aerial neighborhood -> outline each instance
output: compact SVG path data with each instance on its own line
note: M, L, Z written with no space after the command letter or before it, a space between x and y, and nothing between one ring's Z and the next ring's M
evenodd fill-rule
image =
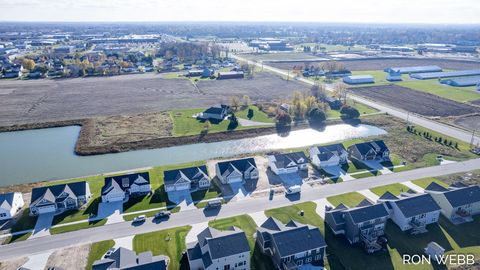
M129 22L8 22L0 18L0 218L0 270L316 270L477 269L480 264L480 36L477 25L449 24L427 25L300 22L296 23L224 22L195 22L196 16L233 18L247 10L265 17L278 16L275 7L285 4L285 17L326 9L335 14L328 4L277 1L268 4L243 2L228 11L224 7L234 4L185 1L180 12L175 1L164 6L156 0L133 4L119 3L112 10L110 0L90 4L60 1L30 2L32 17L54 15L49 21L63 18L55 8L48 14L42 6L54 6L70 15L93 9L100 19L118 13ZM396 9L398 3L373 4L368 0L363 11L352 9L356 2L330 4L359 15L389 6L392 10L384 18L407 11ZM134 13L148 21L154 12L169 18L186 15L192 22L130 22ZM19 8L9 2L2 3L2 16L11 17ZM423 10L421 1L401 8ZM464 16L478 12L464 4ZM425 11L422 22L430 18ZM436 4L435 10L447 9ZM436 17L447 17L446 11Z

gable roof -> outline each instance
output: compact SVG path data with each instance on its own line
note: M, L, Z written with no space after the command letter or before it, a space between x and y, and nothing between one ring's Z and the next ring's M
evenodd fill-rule
M9 192L11 193L0 194L0 208L7 210L9 210L12 208L15 192Z
M115 269L134 270L166 270L166 262L164 256L152 256L151 251L140 253L139 252L138 257L135 252L126 248L120 247L112 253L110 257L105 259L95 261L92 266L92 270L106 270L110 269L115 270Z
M425 190L430 191L434 191L441 192L448 191L448 189L442 186L435 182L431 182L425 189Z
M339 153L347 150L345 148L343 145L344 144L337 143L339 144L334 144L319 146L317 148L320 153L330 152Z
M101 194L103 195L107 194L113 190L120 191L124 191L134 184L139 185L149 185L150 183L149 172L143 172L141 173L135 173L123 175L109 177L105 177L104 182L105 183L101 190Z
M238 254L251 251L245 233L241 230L237 228L233 227L229 230L225 231L220 231L210 227L208 227L198 235L198 240L200 247L208 245L209 250L209 254L212 259L216 259Z
M257 230L262 233L267 233L276 246L280 257L285 257L309 250L326 247L326 243L318 228L300 223L292 220L285 225L284 225L274 218L271 217ZM267 225L272 222L279 225L279 229L272 230L262 226Z
M373 151L377 154L380 153L384 153L382 152L388 151L388 147L386 145L382 140L377 140L375 141L360 143L350 146L349 149L352 148L356 148L361 155L366 155L368 152Z
M45 199L48 203L54 203L58 201L62 201L68 197L76 198L79 196L85 196L87 192L87 188L88 184L86 181L82 181L78 182L64 184L61 184L52 186L38 187L32 189L31 200L32 201L31 205L35 205L39 203ZM65 191L68 195L67 197L60 197Z
M454 189L443 193L446 199L448 200L452 207L457 207L462 206L468 204L480 202L480 186L469 186L469 187Z
M232 171L237 170L242 173L249 169L252 165L255 169L257 167L254 159L252 158L244 158L246 159L231 160L217 163L221 175L229 175Z
M182 168L173 170L164 171L164 183L167 185L172 185L176 183L181 178L185 178L191 181L194 180L199 180L203 178L208 178L207 169L205 165L201 166L195 167Z
M387 191L377 200L398 200L398 196L397 198L395 195L388 191Z
M355 207L361 207L368 206L372 205L372 201L371 203L368 199L364 199Z
M293 166L298 166L298 164L303 164L307 163L307 158L303 152L292 152L294 153L290 153L276 154L272 156L275 158L275 165L279 168L284 168L291 167L288 165L293 164Z
M213 114L221 115L222 114L226 112L226 109L227 111L229 107L226 105L220 104L218 104L211 107L204 111L204 113ZM198 71L203 73L203 71L202 70Z
M381 204L376 204L368 206L352 208L352 209L345 210L345 214L346 214L350 215L354 223L359 223L375 219L389 216L389 214L386 209L384 205L380 203Z
M434 200L430 194L422 194L413 196L400 198L399 200L390 202L392 204L396 204L404 216L407 218L413 217L421 214L425 214L431 212L438 211L441 209L438 205Z

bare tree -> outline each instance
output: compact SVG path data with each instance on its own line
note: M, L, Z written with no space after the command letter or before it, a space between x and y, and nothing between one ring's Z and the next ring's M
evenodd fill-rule
M348 89L346 85L343 83L339 82L334 85L334 96L341 100L344 104L346 104L347 98Z

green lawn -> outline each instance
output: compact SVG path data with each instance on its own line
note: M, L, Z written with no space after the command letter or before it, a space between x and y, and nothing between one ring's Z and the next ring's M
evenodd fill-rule
M349 207L354 207L358 205L362 200L366 199L366 197L359 193L355 192L349 192L351 193L347 193L329 197L327 199L330 203L336 207L337 206L341 203Z
M60 227L56 227L50 228L50 233L53 234L57 234L86 229L105 225L107 221L107 219L103 219L101 220L95 221L85 222L69 225L62 226Z
M116 244L113 240L106 240L104 241L96 242L91 245L89 254L87 262L87 270L91 270L92 269L92 265L96 260L100 260L105 253Z
M133 240L133 249L138 253L147 251L151 251L155 255L167 255L170 259L169 269L172 270L180 269L180 262L182 257L182 253L186 248L185 240L186 236L190 230L192 226L184 226L171 229L136 235Z
M442 186L447 187L448 187L448 185L442 181L439 180L435 178L424 178L422 179L418 179L411 182L419 186L424 189L433 182L434 182Z
M402 184L398 183L394 183L389 185L381 186L370 189L372 192L379 196L381 196L386 192L388 191L396 196L401 194L402 192L406 192L410 189L408 187Z
M480 93L474 89L476 87L456 87L448 86L441 84L435 79L431 80L412 80L400 82L397 83L398 85L410 88L416 90L432 94L448 99L454 100L459 102L463 102L476 100L480 99Z
M27 240L32 234L30 231L29 233L25 233L16 235L10 236L5 239L2 244L8 244L21 241Z
M239 118L248 119L247 114L248 116L248 109L252 109L254 113L252 118L250 120L258 122L273 123L276 121L272 118L268 117L268 115L261 111L259 109L257 106L250 105L249 107L243 108L235 113L235 115Z
M273 269L271 259L267 256L262 254L259 249L256 249L255 240L253 237L256 231L257 225L251 217L247 215L242 215L238 216L210 221L208 226L215 228L219 230L226 230L232 226L234 226L244 231L247 237L251 251L251 268L257 270L266 270Z
M264 214L268 217L273 217L277 219L283 223L287 223L291 220L297 221L301 223L313 225L323 229L323 219L316 213L316 209L317 205L313 202L303 202L305 203L296 204L289 206L274 209L266 210ZM299 212L303 210L304 214L303 216L299 215Z
M37 220L37 216L30 216L29 213L29 209L24 209L20 217L16 223L12 226L11 231L12 232L18 232L26 230L32 230L35 226Z

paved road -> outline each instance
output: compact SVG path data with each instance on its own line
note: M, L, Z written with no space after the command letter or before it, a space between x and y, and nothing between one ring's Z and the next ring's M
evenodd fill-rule
M448 164L383 175L317 187L303 191L300 197L288 199L284 196L276 196L272 201L265 197L245 199L225 205L218 211L204 211L200 209L183 211L172 215L169 221L156 224L149 219L142 225L134 227L130 222L123 222L82 230L62 234L40 237L6 245L0 247L0 260L41 253L46 251L59 249L70 246L124 237L131 235L203 222L217 218L223 218L243 214L257 212L301 202L312 201L344 193L372 188L378 186L424 178L464 172L480 169L480 158L468 161Z
M458 128L437 122L415 114L411 113L399 108L393 107L389 105L381 103L377 101L370 100L356 95L348 94L349 98L394 116L410 122L425 127L461 140L465 142L470 143L472 139L472 133L466 131ZM283 76L288 76L293 79L311 85L315 83L304 78L295 78L294 75L287 71L269 66L262 63L252 61L237 55L231 54L231 57L240 61L249 63ZM476 136L474 138L474 144L480 143L480 137ZM327 85L326 90L333 91L331 85Z

